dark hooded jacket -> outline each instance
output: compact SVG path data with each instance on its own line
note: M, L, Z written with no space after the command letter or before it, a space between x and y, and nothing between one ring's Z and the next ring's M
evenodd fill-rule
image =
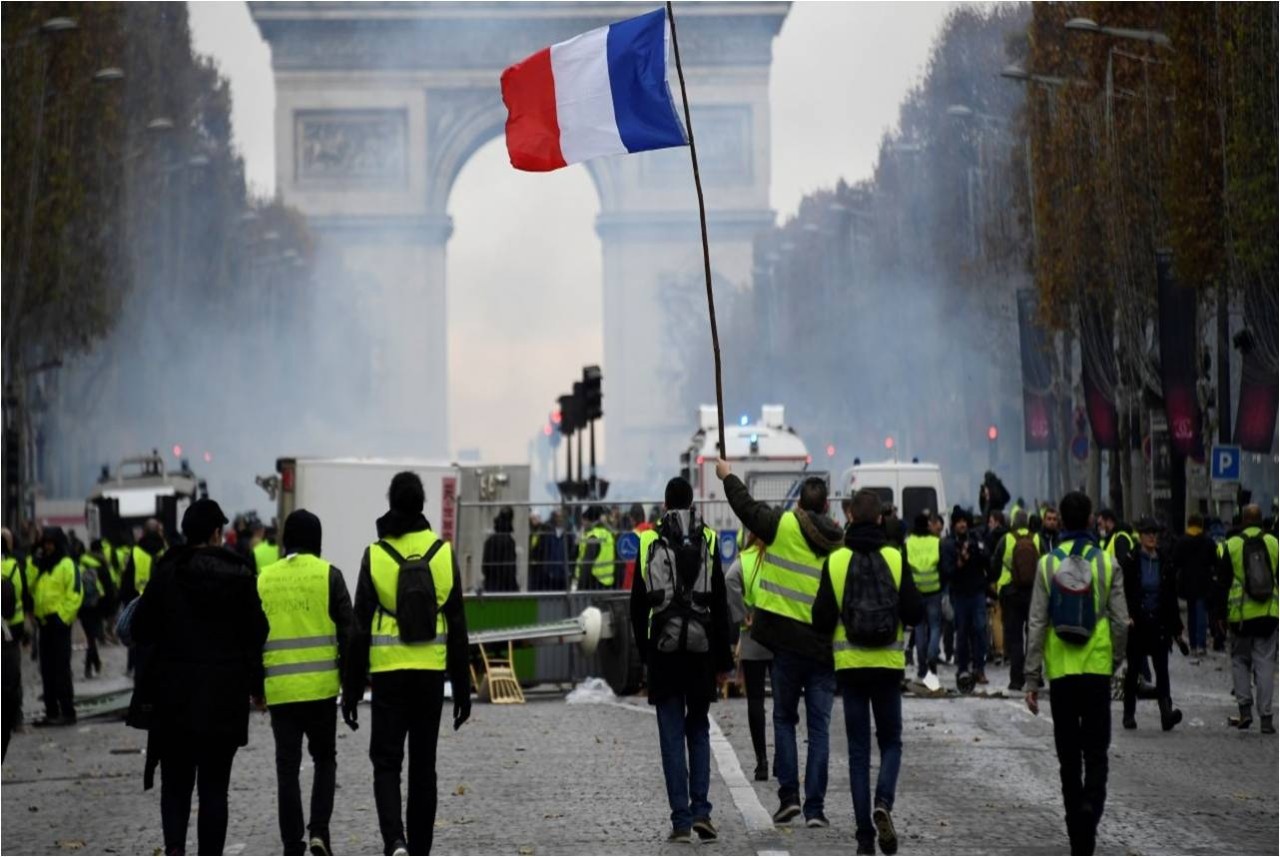
M811 625L764 610L757 610L753 616L752 639L774 652L785 650L827 664L833 663L830 633L821 634ZM744 483L732 473L723 482L725 496L737 516L746 528L770 545L774 542L784 511L752 498ZM842 544L843 533L839 525L824 514L797 508L796 517L806 541L815 554L824 557Z
M262 695L263 679L262 649L269 629L259 601L254 568L238 554L222 547L180 547L169 550L153 570L152 577L134 612L132 628L134 641L139 646L140 660L128 722L159 737L159 754L170 740L221 740L243 746L248 742L249 697Z
M513 592L518 590L516 546L513 534L513 518L505 508L494 520L494 532L487 537L483 546L482 569L484 592Z

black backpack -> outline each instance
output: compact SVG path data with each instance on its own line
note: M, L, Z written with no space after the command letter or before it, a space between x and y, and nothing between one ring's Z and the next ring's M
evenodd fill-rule
M1262 602L1269 601L1273 595L1275 583L1270 554L1265 541L1261 534L1244 539L1242 555L1242 563L1244 574L1244 591L1251 600Z
M383 539L376 544L397 563L399 570L396 592L397 611L392 612L379 603L379 610L396 618L401 641L409 644L435 641L438 610L436 587L430 567L431 562L444 544L444 539L438 539L423 557L407 559Z
M848 641L859 647L878 648L890 645L897 640L899 609L899 591L887 562L881 554L854 552L846 576L841 615Z

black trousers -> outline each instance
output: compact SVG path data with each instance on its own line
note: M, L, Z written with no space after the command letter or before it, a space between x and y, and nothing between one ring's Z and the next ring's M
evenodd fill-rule
M386 855L391 854L397 842L404 842L411 854L429 854L432 846L437 804L436 754L443 703L444 672L432 670L400 670L373 674L370 755L374 770L375 803ZM402 815L401 778L406 738L408 742L408 793L404 816L408 818L407 837Z
M103 618L97 609L87 611L81 610L80 621L86 637L87 643L85 658L85 670L86 678L90 677L91 667L100 672L102 667L98 646L99 642L103 640Z
M3 661L2 676L3 692L0 696L0 706L3 718L3 749L0 753L0 760L7 754L7 749L12 732L21 722L21 663L22 659L21 644L15 640L3 642Z
M765 678L770 668L771 660L741 660L741 666L743 670L748 712L749 728L752 744L758 765L767 759L765 703Z
M170 735L163 739L160 763L162 824L166 854L184 854L190 814L193 787L199 790L199 812L197 826L198 853L202 855L221 855L224 848L228 821L228 790L233 760L238 748L236 744L227 740L191 735Z
M333 808L336 783L336 731L337 713L336 698L274 705L270 708L271 721L275 742L279 826L285 854L305 854L308 844L304 834L309 830L311 836L329 842L329 824ZM310 806L310 822L304 826L300 781L303 737L314 767Z
M1000 594L1003 630L1004 653L1010 665L1010 685L1020 686L1024 685L1025 651L1025 637L1027 628L1031 596L1031 592L1017 589L1012 585L1007 585Z
M1154 621L1135 616L1135 623L1130 630L1127 647L1127 667L1124 684L1124 701L1123 708L1125 719L1134 717L1136 710L1138 683L1141 667L1148 659L1155 676L1158 698L1163 701L1172 697L1168 666L1169 641L1161 635Z
M1096 837L1096 828L1105 804L1110 734L1110 676L1094 675L1074 675L1053 680L1050 685L1050 706L1053 722L1055 744L1059 762L1066 821L1072 854L1092 854Z
M74 719L75 715L71 669L71 627L62 623L56 617L50 616L41 622L39 630L40 664L46 714L48 718L64 717Z

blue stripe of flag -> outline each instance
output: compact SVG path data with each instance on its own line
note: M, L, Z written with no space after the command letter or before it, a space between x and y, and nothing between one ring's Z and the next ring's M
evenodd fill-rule
M630 153L686 145L687 141L666 79L665 64L665 11L660 10L610 25L607 37L607 59L615 118L622 142Z

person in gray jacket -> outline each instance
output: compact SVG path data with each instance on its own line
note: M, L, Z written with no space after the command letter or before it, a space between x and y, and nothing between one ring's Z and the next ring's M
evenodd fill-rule
M769 780L769 767L767 759L766 722L764 709L765 691L765 678L773 658L773 652L751 638L752 609L746 602L758 571L758 567L765 545L758 536L748 533L748 540L726 574L726 586L730 618L740 629L737 657L748 704L749 731L756 757L755 780L763 782Z

